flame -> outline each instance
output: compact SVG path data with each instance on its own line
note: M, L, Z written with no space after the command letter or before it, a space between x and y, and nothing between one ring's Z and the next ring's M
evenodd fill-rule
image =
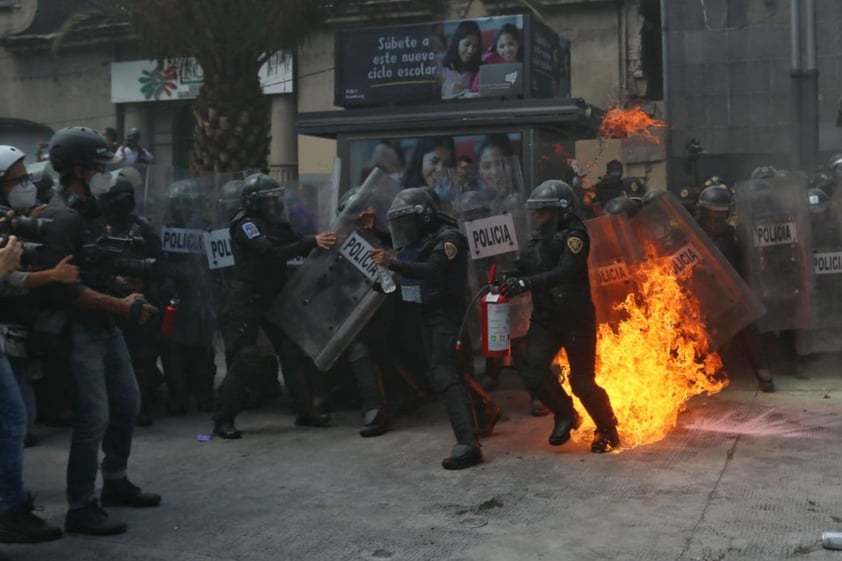
M709 351L706 333L701 319L699 300L682 290L669 258L648 258L636 272L639 294L629 294L621 306L630 316L614 329L606 323L598 326L596 380L608 393L617 419L622 448L627 449L659 441L667 435L677 423L677 417L691 397L704 393L712 395L722 390L728 383L719 354ZM560 369L566 393L573 395L566 375L570 369L563 349L554 361ZM589 440L595 427L588 415L583 415L585 423L574 435L574 439ZM574 395L575 406L581 414L586 411ZM689 267L684 274L693 274Z
M668 126L664 121L655 119L641 109L641 105L635 105L631 108L613 107L605 114L596 136L600 138L621 139L637 136L648 142L661 145L660 139L651 133L650 128L660 128Z

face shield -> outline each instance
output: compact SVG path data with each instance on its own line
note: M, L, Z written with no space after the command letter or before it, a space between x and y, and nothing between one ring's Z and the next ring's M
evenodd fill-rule
M561 209L556 202L555 206L541 206L529 208L528 219L528 226L533 238L548 238L553 236L558 230L560 221Z
M289 216L285 199L285 190L282 186L278 188L272 189L260 192L259 201L259 207L263 218L272 223L285 223L289 222Z
M417 219L418 213L417 205L403 207L398 209L390 210L388 214L389 227L394 247L400 249L409 246L420 238L420 233Z
M699 223L703 230L710 235L716 236L724 233L728 230L729 226L728 220L730 212L726 209L713 208L707 207L699 207L699 212L700 218Z

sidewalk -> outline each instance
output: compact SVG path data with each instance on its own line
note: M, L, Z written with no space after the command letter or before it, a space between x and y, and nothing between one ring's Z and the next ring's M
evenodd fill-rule
M153 427L137 430L130 475L139 486L164 494L163 506L145 511L112 509L112 516L124 517L131 524L127 535L105 538L67 536L56 542L31 546L0 545L16 561L136 560L185 561L259 560L273 561L410 560L426 561L715 560L842 559L842 553L821 549L821 531L842 531L842 382L838 355L827 355L799 377L776 372L777 394L757 393L754 380L739 374L720 395L693 399L672 434L659 443L615 454L593 455L582 441L556 449L545 444L552 418L531 418L526 395L508 372L495 398L508 414L482 446L488 463L462 472L446 472L438 463L449 451L453 437L439 404L424 405L413 418L399 418L393 431L379 438L363 439L357 435L359 419L355 412L339 412L335 428L323 429L296 428L287 412L267 410L245 413L237 423L246 435L239 441L197 442L196 436L211 429L206 415L159 419ZM60 525L65 512L63 493L69 432L41 427L42 444L26 452L25 481L46 508L42 515Z

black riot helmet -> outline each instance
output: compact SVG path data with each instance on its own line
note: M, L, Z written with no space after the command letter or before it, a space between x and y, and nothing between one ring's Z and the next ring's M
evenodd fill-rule
M627 197L643 197L647 190L643 179L636 177L627 177L622 179L622 189L625 193Z
M75 165L89 165L96 164L107 165L115 162L115 155L111 150L106 139L96 131L86 127L75 126L62 129L55 132L50 141L48 150L49 160L54 170L61 175Z
M654 189L646 192L641 201L644 207L646 206L667 193L667 190L663 189Z
M730 216L733 205L733 197L730 191L726 187L718 185L711 185L703 190L699 195L696 210L696 217L703 230L712 235L720 234L726 231L729 226L728 220Z
M700 193L699 187L689 186L681 189L678 193L678 197L680 202L685 209L692 214L694 214Z
M574 191L570 185L560 180L549 180L543 182L533 189L525 205L526 209L530 211L530 219L533 233L543 236L551 236L560 228L566 224L570 217L575 215L576 200Z
M436 204L429 192L422 188L409 188L398 192L393 201L387 215L394 246L399 249L410 245L435 229L437 210Z
M490 204L486 196L478 190L469 190L461 193L459 197L459 211L464 221L471 221L490 216Z
M603 214L618 215L624 215L628 218L630 218L637 214L642 208L642 199L638 198L633 199L628 197L615 197L607 202L603 209Z
M196 222L200 219L203 193L200 183L195 179L183 179L175 182L171 184L169 194L169 217L168 221L172 226L181 227L186 227L197 226Z
M830 199L825 191L816 187L808 189L808 201L810 214L815 216L823 214L824 212L828 210L830 203Z
M751 179L767 179L776 176L779 172L772 166L761 166L754 169L751 175Z
M228 181L221 186L217 202L217 207L219 215L219 219L225 223L230 222L241 207L241 198L244 182L241 178Z
M359 187L353 187L347 191L339 198L337 206L337 216L346 210L353 201L359 191ZM352 208L348 210L350 212L354 209Z
M285 200L285 190L275 179L268 175L260 173L255 173L245 178L241 194L242 207L248 215L261 217L271 222L288 222Z
M111 173L112 183L108 191L99 198L100 209L107 220L123 220L127 218L134 209L136 204L135 197L135 191L140 175L134 168L124 168Z

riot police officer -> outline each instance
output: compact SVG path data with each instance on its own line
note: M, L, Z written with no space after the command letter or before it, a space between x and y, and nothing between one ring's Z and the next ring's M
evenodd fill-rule
M102 230L112 236L130 241L133 247L129 270L120 270L119 283L112 295L120 297L135 291L143 291L147 300L156 305L161 304L156 297L157 265L162 257L161 241L148 224L135 214L135 188L140 185L141 176L134 168L127 167L112 172L112 184L108 192L99 197L99 204L102 215L98 221ZM141 411L137 419L138 426L147 426L153 423L150 411L154 391L163 381L163 376L157 366L158 354L158 322L148 322L138 325L118 317L117 322L125 338L141 394Z
M226 348L231 354L231 363L222 387L220 403L214 416L214 433L222 438L233 439L242 437L234 425L251 373L260 367L261 359L256 343L259 329L263 329L280 357L285 381L296 407L296 424L307 426L329 426L331 416L323 411L326 399L326 388L314 386L324 382L324 373L318 373L310 360L277 326L265 320L264 313L283 287L287 277L287 259L306 255L317 246L327 250L335 243L336 235L327 231L304 239L292 229L286 212L285 191L271 176L257 173L246 177L241 193L242 208L234 217L230 226L232 249L235 261L222 320L222 327Z
M741 254L734 227L729 220L733 209L734 203L732 193L724 184L714 183L702 190L698 198L696 213L696 218L703 231L708 235L714 245L737 271L741 271ZM760 349L760 335L756 324L752 324L737 334L731 344L736 344L742 352L757 378L760 389L764 392L774 392L775 388L771 372Z
M411 317L409 323L419 326L427 364L427 372L432 388L443 399L457 443L452 448L451 455L442 461L442 467L451 470L469 468L483 461L471 399L464 380L458 370L458 352L455 346L461 321L466 308L465 296L468 262L467 241L451 221L438 213L435 202L428 192L420 188L409 188L398 193L389 209L388 216L394 246L399 250L396 259L382 249L372 250L373 259L377 263L401 274L401 296Z
M533 311L527 339L526 364L522 372L525 383L555 415L555 423L549 438L550 445L561 445L569 440L571 431L579 427L581 419L573 406L572 400L558 383L550 369L553 360L561 348L565 348L570 364L570 383L574 392L584 405L597 426L591 449L596 454L616 449L620 441L616 426L617 422L607 394L595 381L596 323L595 309L591 299L588 268L589 238L585 226L575 214L575 196L570 185L551 179L534 188L526 204L534 224L531 239L517 264L518 276L509 277L501 287L501 293L515 295L531 289L533 296Z
M70 363L75 402L75 413L67 473L67 495L69 508L65 521L66 531L96 535L125 533L127 524L111 519L95 499L95 485L99 467L98 456L100 445L106 453L101 467L104 482L101 497L103 506L151 507L160 504L161 497L156 494L144 493L127 479L126 474L135 421L139 408L139 392L124 339L114 322L113 314L129 316L141 323L157 311L135 292L120 299L87 288L84 273L81 284L45 286L46 299L67 313L66 333L71 337ZM95 220L99 212L96 199L110 189L111 179L105 168L115 158L105 139L94 130L84 127L71 127L57 131L50 141L49 156L52 166L60 175L61 190L52 198L44 216L54 221L45 234L43 253L47 266L60 262L66 255L82 256L82 246L97 234Z
M635 198L633 199L625 196L621 196L609 200L605 205L603 209L603 214L620 215L624 215L628 218L635 216L642 208L642 198Z

